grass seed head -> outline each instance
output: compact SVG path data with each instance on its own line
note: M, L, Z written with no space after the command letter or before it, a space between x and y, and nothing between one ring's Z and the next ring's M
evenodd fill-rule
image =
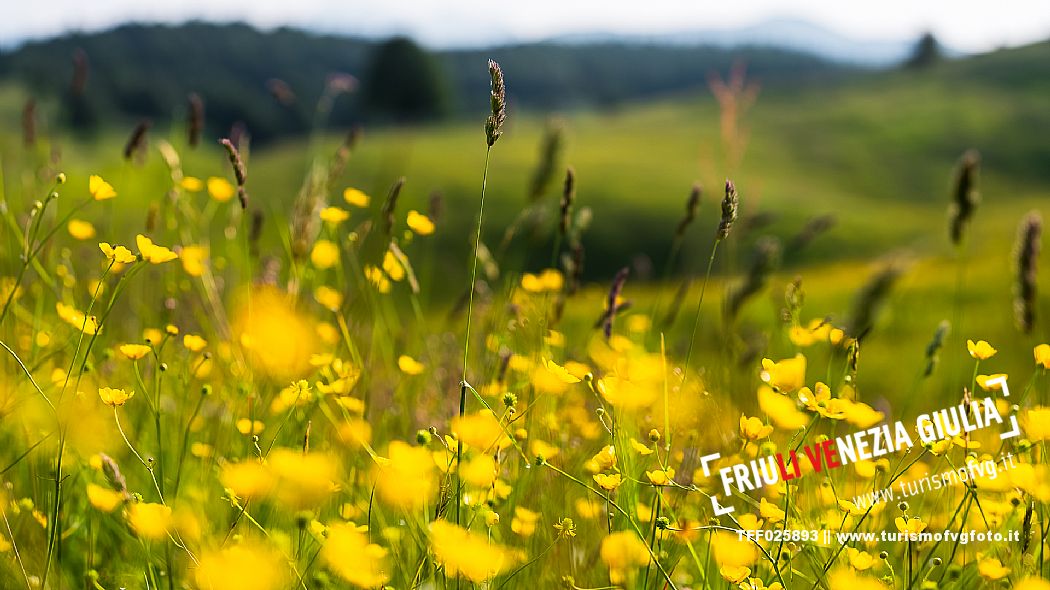
M196 147L200 141L204 126L204 104L202 98L196 93L191 93L188 97L188 108L187 139L190 147Z
M1037 305L1037 265L1041 244L1042 220L1038 211L1031 211L1023 219L1020 225L1015 254L1017 279L1015 290L1014 310L1018 328L1025 334L1030 333L1034 325L1035 319L1035 309Z
M721 210L722 212L717 234L717 239L720 241L727 238L738 216L739 200L735 186L731 180L727 179L725 183L725 196L721 204Z
M973 215L980 200L977 184L980 159L980 153L971 149L964 153L957 166L953 192L953 201L950 208L950 235L953 244L957 245L961 243L965 226Z
M493 60L489 60L488 65L491 81L490 101L491 105L491 113L486 122L486 130L487 146L492 147L501 136L506 118L506 95L503 74L499 64Z
M681 239L689 225L694 221L698 212L701 201L702 190L699 183L694 183L686 203L685 214L676 229L675 235L675 239Z

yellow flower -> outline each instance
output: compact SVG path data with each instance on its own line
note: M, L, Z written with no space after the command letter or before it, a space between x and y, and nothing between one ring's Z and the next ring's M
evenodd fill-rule
M387 452L389 457L377 459L376 480L376 490L381 500L390 505L406 509L412 509L421 507L431 500L431 496L437 488L438 482L435 476L435 465L432 454L425 448L411 446L404 442L395 440L390 443Z
M648 479L653 485L660 486L666 486L671 484L675 475L675 471L672 467L665 470L661 470L647 471L645 472Z
M164 333L160 330L155 328L148 328L143 331L143 339L147 342L153 344L160 343L164 337Z
M340 254L338 246L329 240L321 239L315 243L310 255L312 264L319 269L327 269L333 267L339 262Z
M125 392L125 389L118 389L105 387L103 388L99 388L98 392L99 396L104 403L113 407L122 406L130 399L134 396L134 391Z
M751 572L750 568L743 566L727 566L719 568L719 573L724 580L732 584L738 584L748 577Z
M514 554L506 548L490 542L485 536L476 534L444 520L437 520L430 524L430 537L436 561L444 567L446 575L453 577L460 575L476 583L481 583L508 569L515 564L517 560Z
M263 422L256 420L254 421L247 418L242 418L236 422L236 429L243 435L250 435L248 434L256 435L261 433L265 429L265 425Z
M633 450L643 456L649 455L653 453L653 449L632 438L630 441L631 446Z
M407 214L407 224L412 231L421 236L431 235L435 229L435 225L429 217L414 210L410 210Z
M118 347L120 353L130 360L138 360L145 357L151 350L150 346L138 344L123 344Z
M888 590L890 588L874 577L858 575L856 572L847 568L840 568L831 572L829 576L829 587L834 589L845 588L852 590Z
M180 188L188 192L199 192L204 188L204 184L202 180L193 176L185 176L179 183Z
M1041 344L1034 347L1033 352L1036 364L1046 369L1050 369L1050 344Z
M511 528L513 532L523 537L528 537L534 534L540 515L538 512L532 511L518 505L515 509L515 515L512 520L511 524Z
M247 499L262 497L269 493L275 484L275 479L269 470L263 464L253 461L245 461L238 463L225 463L220 473L220 480L225 488L229 488L238 498Z
M56 311L61 319L82 332L89 335L93 335L97 333L100 327L96 316L88 316L71 306L58 301L56 304Z
M398 359L398 365L400 370L407 375L413 376L421 374L425 369L424 365L408 355L401 355Z
M105 242L100 242L99 247L107 259L120 264L128 264L137 261L137 256L124 246L119 245L115 247Z
M610 445L604 447L601 451L593 456L588 462L588 468L593 472L599 472L608 470L615 466L616 462L615 448Z
M1050 590L1050 581L1036 577L1028 577L1013 586L1013 590Z
M204 552L194 574L197 588L201 590L275 590L285 587L288 576L280 554L273 550L253 543L245 542Z
M336 311L341 307L343 300L342 294L338 290L323 285L316 288L314 293L314 297L317 302L330 311Z
M979 375L975 378L977 383L984 391L1000 390L1002 386L1000 382L993 383L989 384L989 381L997 380L1001 378L1005 379L1009 375L1001 373L989 375Z
M896 527L900 532L908 534L916 534L920 533L926 529L927 524L917 517L908 518L902 517L897 517L895 520Z
M184 347L193 352L199 352L207 346L207 341L201 336L194 334L186 334L183 338L183 343Z
M218 177L209 177L207 181L207 188L208 192L212 198L219 202L225 202L231 199L235 193L235 189L233 185L224 178Z
M747 440L752 441L767 437L773 432L773 427L768 425L763 424L762 420L757 417L747 417L742 414L739 423L740 434Z
M809 421L808 416L797 408L795 401L786 395L775 393L769 386L763 385L758 388L759 407L777 427L789 430L797 430L805 427Z
M161 504L140 502L131 505L127 512L128 521L135 533L140 537L152 540L166 539L172 520L172 511L170 507Z
M453 418L451 422L452 430L457 439L461 440L465 445L480 451L486 451L495 446L503 448L511 444L502 426L491 410L483 409L475 413Z
M767 358L762 359L762 367L761 378L777 391L788 392L796 390L803 386L805 382L806 362L806 357L800 353L794 357L775 362Z
M383 269L386 273L393 281L398 282L404 279L406 273L401 263L397 257L392 251L389 250L385 253L382 265Z
M1036 442L1050 440L1050 408L1042 406L1036 406L1025 411L1021 420L1025 434L1031 442Z
M778 582L773 583L767 587L764 582L764 581L759 578L752 577L739 584L738 588L741 590L783 590L782 585Z
M343 209L336 207L327 207L322 209L319 215L322 220L332 225L337 225L348 219L350 215L350 213Z
M1010 568L1004 566L999 559L990 557L984 557L979 559L978 564L978 572L985 579L994 581L999 580L1007 576L1011 572Z
M839 499L837 504L840 509L852 516L862 516L866 514L866 510L858 508L856 504L848 500L843 499Z
M562 273L556 269L545 269L539 275L528 273L523 274L521 281L521 287L526 291L533 293L538 293L560 291L564 284L564 279Z
M760 502L759 512L760 516L772 523L782 522L785 518L785 512L776 505L767 501L764 497Z
M567 384L573 384L581 382L581 379L570 373L567 369L551 360L547 359L544 359L543 364L557 379Z
M808 387L802 387L797 394L800 402L809 410L816 412L824 417L836 420L841 420L846 417L848 406L848 401L840 398L832 398L830 388L822 382L817 382L815 386L815 392Z
M315 506L330 496L336 488L335 483L339 478L339 464L335 457L326 453L314 452L303 453L301 449L279 448L270 452L268 459L269 467L276 480L275 492L278 500L291 508L302 509Z
M100 176L96 175L91 175L89 178L89 191L95 201L99 201L114 198L117 194L113 187Z
M840 400L836 399L828 408L834 407L834 402L839 402L843 405L842 412L845 420L856 427L865 429L873 426L881 422L884 418L885 414L862 402L853 402L845 399Z
M124 500L124 496L118 492L98 485L93 483L88 483L86 487L86 492L88 499L92 506L101 511L106 512L111 512L117 508Z
M852 547L846 549L849 562L855 569L862 571L869 569L875 564L875 559L872 555L865 551L862 551Z
M202 276L208 256L208 250L205 246L192 245L183 247L179 257L182 263L184 271L191 276L196 277Z
M991 358L996 354L997 350L984 340L980 340L975 343L973 340L967 340L967 348L970 355L972 357L979 360L985 360Z
M68 233L74 238L78 240L87 240L95 237L96 233L95 227L88 221L76 219L73 219L68 222L67 227Z
M753 514L749 513L745 513L738 516L737 522L742 530L748 531L751 530L756 530L760 529L764 521Z
M460 475L465 482L474 487L479 488L488 488L492 485L496 478L498 467L494 459L488 455L478 455L464 464L461 470Z
M343 193L344 200L349 204L356 207L363 208L368 207L370 202L370 196L360 190L355 188L346 188Z
M618 531L603 538L600 547L600 557L610 570L610 574L615 584L622 583L629 572L637 567L649 564L650 556L647 546L633 532L625 531Z
M137 247L144 260L154 264L159 264L179 258L177 254L171 250L165 247L156 245L148 238L139 233L136 237Z
M328 526L327 538L320 554L331 570L348 582L360 588L375 588L383 586L389 579L386 564L387 550L379 546L368 542L368 537L352 523L339 523Z
M603 490L612 491L619 487L622 483L622 476L619 474L614 474L608 475L599 473L592 476L594 480Z
M382 270L372 265L366 265L364 268L364 274L367 280L381 293L389 293L391 288L391 283Z

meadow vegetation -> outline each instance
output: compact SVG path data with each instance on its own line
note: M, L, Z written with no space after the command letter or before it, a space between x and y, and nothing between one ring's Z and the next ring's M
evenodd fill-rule
M589 110L557 120L507 109L503 72L490 61L490 110L473 120L341 136L324 131L325 98L312 136L254 150L247 137L193 148L181 126L128 137L109 130L89 142L42 127L30 143L12 133L0 137L0 306L0 579L4 588L194 588L204 590L302 588L871 588L1049 588L1046 535L1050 479L1045 453L1050 357L1037 273L1047 147L1033 131L1047 123L1038 84L996 79L1004 57L998 53L929 71L888 73L820 91L758 95L739 73L713 85L717 99L682 96L614 112ZM736 512L717 516L710 501L722 484L703 470L700 456L718 452L725 467L970 400L987 398L1022 425L1023 436L1003 441L992 430L950 437L828 472L802 461L805 478L725 499ZM840 531L1018 531L1019 542L749 541L737 532L761 529ZM858 507L854 497L1009 453L1020 466L897 502ZM1017 63L1040 63L1045 45L1005 53ZM20 91L6 87L0 104L20 104ZM1011 398L993 382L1006 374ZM321 97L343 93L336 79Z

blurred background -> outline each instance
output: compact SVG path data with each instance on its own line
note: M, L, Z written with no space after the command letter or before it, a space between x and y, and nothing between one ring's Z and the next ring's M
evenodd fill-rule
M829 1L702 3L655 0L644 3L571 3L546 0L524 4L455 0L450 2L224 1L141 2L101 0L86 8L72 0L8 4L0 28L0 111L4 168L21 171L24 158L60 160L67 171L101 172L129 193L154 191L148 170L163 175L164 165L155 154L123 162L118 157L134 127L148 124L148 136L186 147L187 125L204 125L194 174L222 173L216 139L235 136L251 149L252 195L273 210L288 210L320 141L334 147L352 129L358 141L345 183L380 197L403 175L406 206L429 211L438 221L437 245L455 248L448 272L461 272L479 184L488 93L487 58L499 60L506 75L510 114L507 132L492 162L492 219L484 241L497 250L506 226L528 209L533 222L514 240L550 241L565 168L576 168L578 206L588 212L586 277L604 281L626 263L640 279L656 277L667 266L674 236L694 183L702 189L700 223L686 235L673 271L696 272L703 265L724 177L738 181L745 215L741 252L761 234L773 234L785 244L783 268L866 259L894 250L950 252L944 211L950 199L952 170L963 151L976 147L982 155L982 186L987 199L1012 204L988 210L982 220L1001 254L1009 255L1018 216L1047 194L1049 179L1050 12L1039 2L1008 1L971 6L954 2L886 2L877 11ZM550 248L537 248L517 262L525 271L546 265ZM19 179L7 177L7 190L17 192ZM128 174L127 166L144 167L145 174ZM746 267L747 255L726 258Z

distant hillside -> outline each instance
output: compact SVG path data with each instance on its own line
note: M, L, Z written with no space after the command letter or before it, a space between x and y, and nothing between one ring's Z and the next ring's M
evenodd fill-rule
M305 131L309 126L327 77L333 73L349 73L368 83L366 74L376 46L376 41L313 34L284 28L265 33L243 24L188 23L183 25L126 25L102 33L76 34L28 44L0 56L0 76L26 85L35 96L60 102L68 98L74 69L72 56L79 48L86 55L89 66L87 86L79 110L102 121L144 117L165 121L185 116L187 95L195 91L205 100L208 126L215 132L224 132L237 120L245 123L255 138L262 140ZM704 86L711 70L725 70L738 60L747 64L749 74L770 88L841 74L849 69L806 54L761 47L733 49L682 44L543 43L484 49L446 51L433 55L454 114L485 109L486 58L498 58L511 79L510 96L514 108L543 109L618 105L626 102L682 92ZM353 96L337 101L331 118L335 125L346 125L369 116ZM292 104L281 104L271 96L272 80L282 80L297 99Z

